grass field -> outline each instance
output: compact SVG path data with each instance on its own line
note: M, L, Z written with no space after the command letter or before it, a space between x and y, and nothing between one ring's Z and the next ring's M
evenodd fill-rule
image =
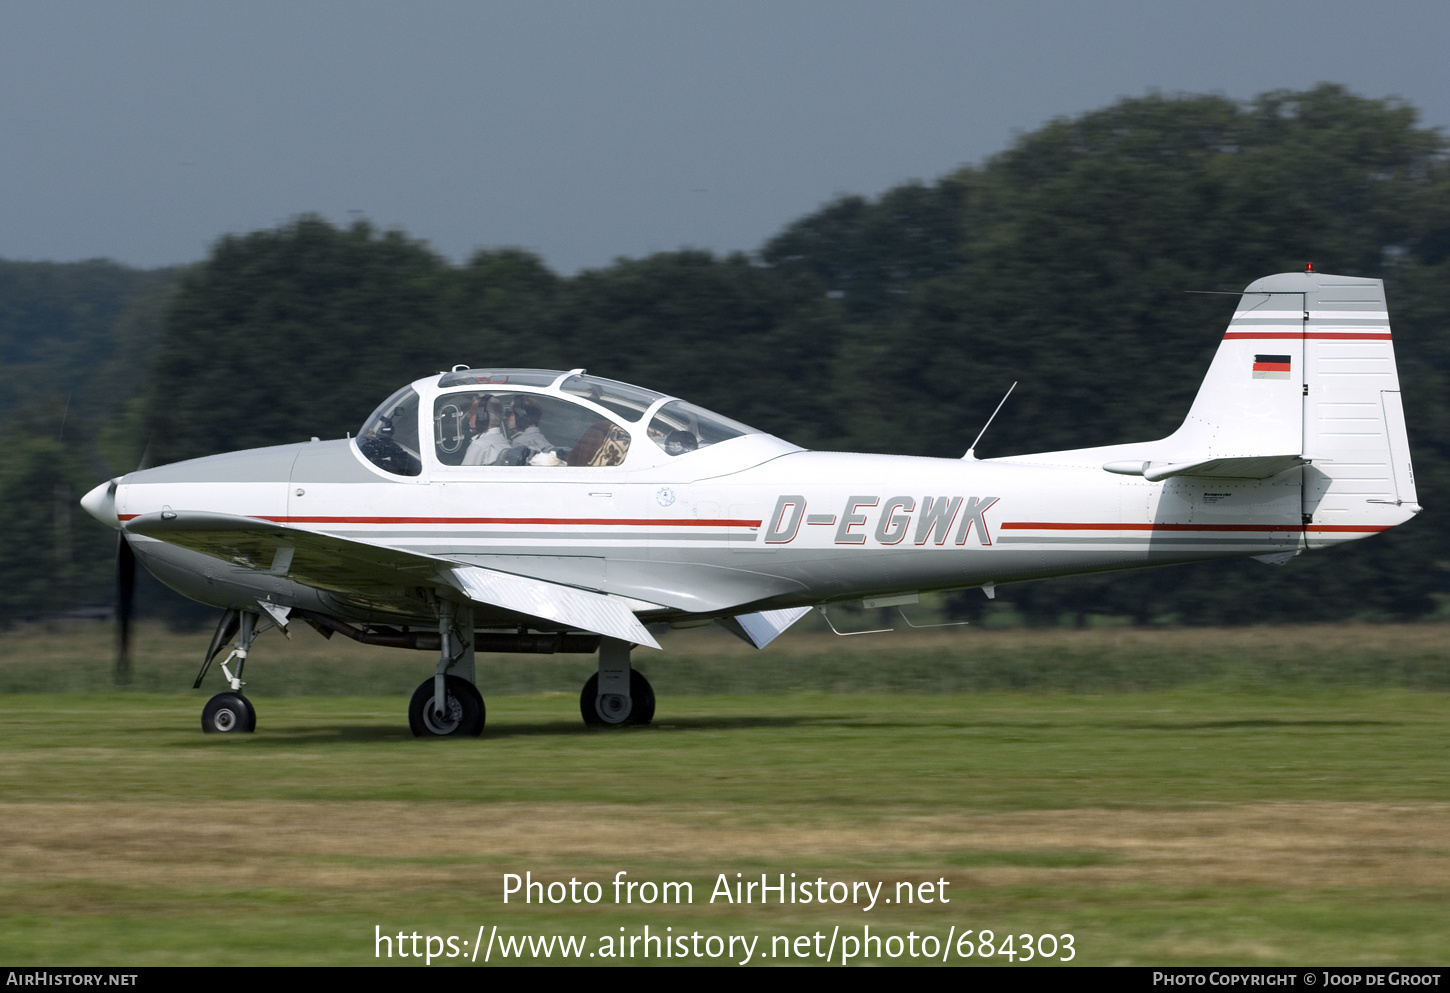
M141 632L134 688L109 690L106 632L17 632L0 639L0 961L28 964L373 964L376 934L457 935L470 955L481 925L505 936L587 935L585 958L622 934L760 935L753 961L776 964L798 936L873 935L1072 934L1077 964L1440 964L1450 959L1450 713L1443 627L1423 626L1195 631L960 632L826 641L807 632L756 654L699 631L670 636L664 655L639 657L661 696L653 728L587 732L577 720L577 690L590 658L489 660L480 670L490 716L482 739L418 742L407 733L403 696L432 669L425 655L326 643L309 633L260 643L249 673L260 716L256 736L218 739L198 732L203 691L188 690L203 636ZM899 895L895 884L946 881L950 903L732 905L708 899L718 877L880 883L882 899ZM535 879L605 883L599 904L503 904L504 873L528 873ZM627 880L692 883L692 904L615 905L609 883L622 869Z

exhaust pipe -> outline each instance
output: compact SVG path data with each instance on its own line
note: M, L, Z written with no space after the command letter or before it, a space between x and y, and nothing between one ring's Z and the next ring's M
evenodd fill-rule
M531 633L474 631L474 651L491 653L546 654L564 653L592 654L599 649L600 635L553 632ZM432 652L441 650L441 638L437 632L421 631L404 631L390 627L361 629L330 616L303 610L293 610L292 617L299 617L326 637L339 633L359 643Z

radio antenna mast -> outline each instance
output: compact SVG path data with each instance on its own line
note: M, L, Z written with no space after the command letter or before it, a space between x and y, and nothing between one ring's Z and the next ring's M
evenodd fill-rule
M1013 390L1018 383L1014 381L985 424L967 451L963 458L967 460L977 460L974 453L975 447L990 425L1000 411Z

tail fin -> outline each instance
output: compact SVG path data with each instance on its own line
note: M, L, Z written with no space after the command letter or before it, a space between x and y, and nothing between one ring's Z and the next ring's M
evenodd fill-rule
M1270 275L1247 286L1185 421L1172 435L1157 441L1018 457L1007 461L1100 466L1108 471L1157 481L1179 476L1291 481L1286 472L1299 473L1300 511L1308 547L1322 547L1387 529L1411 519L1419 510L1382 281L1309 272Z
M1230 462L1297 455L1303 464L1303 513L1310 547L1332 544L1404 522L1419 510L1382 281L1306 272L1279 274L1259 279L1247 287L1185 422L1172 436L1155 444L1170 460L1188 462L1210 459Z

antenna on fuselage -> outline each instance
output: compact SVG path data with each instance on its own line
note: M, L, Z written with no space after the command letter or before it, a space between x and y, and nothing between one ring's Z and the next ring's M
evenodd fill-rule
M985 424L963 457L968 460L975 460L976 457L974 453L975 447L987 430L1018 383L1014 381Z

